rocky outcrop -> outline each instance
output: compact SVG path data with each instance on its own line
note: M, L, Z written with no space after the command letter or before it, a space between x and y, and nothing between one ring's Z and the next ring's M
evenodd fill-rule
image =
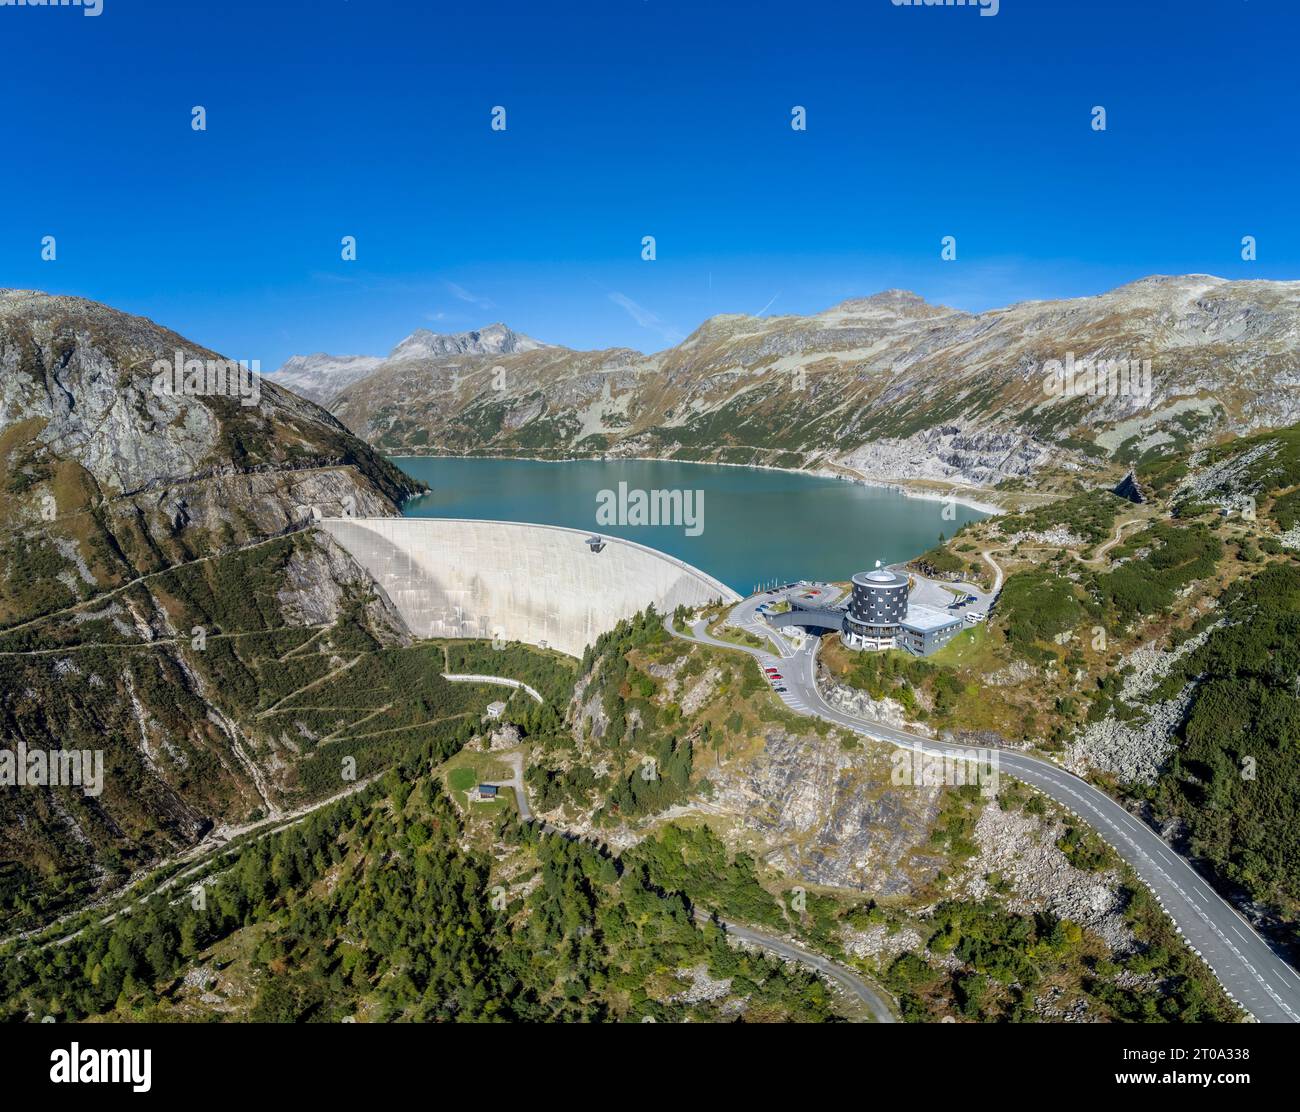
M446 335L419 328L394 347L388 356L311 354L291 356L274 374L276 383L304 397L321 404L328 404L341 392L372 373L387 361L398 362L416 361L461 355L498 355L537 350L547 345L512 330L503 324L497 323L480 329Z
M939 863L925 853L929 831L938 810L939 788L921 787L893 787L888 747L869 742L846 749L837 736L822 737L773 727L764 731L762 752L743 762L725 763L710 777L715 790L705 809L716 814L734 816L766 845L766 859L783 872L809 883L834 886L881 895L905 894L932 877Z
M438 333L425 329L416 330L393 349L388 358L393 361L414 360L454 355L496 355L535 351L549 346L515 331L498 322L481 329L455 333Z
M1120 877L1117 870L1090 872L1074 868L1056 843L1065 830L1064 822L1053 818L1040 819L1021 810L1006 810L995 804L984 807L975 825L974 840L980 852L967 862L961 881L961 893L974 902L990 897L994 887L990 878L997 878L1011 891L1005 896L1008 911L1029 914L1046 911L1085 928L1102 939L1113 954L1131 951L1135 940L1124 919Z
M283 587L276 596L286 623L291 626L325 625L336 620L352 598L365 598L364 610L368 626L380 635L385 644L409 644L412 638L400 615L386 596L375 588L370 577L343 549L322 533L315 544L304 551L295 551L285 567L282 575Z
M831 706L859 718L878 722L896 729L905 729L921 733L934 734L925 724L909 721L902 703L889 698L875 699L868 692L837 682L819 659L817 681L820 692Z
M1008 479L1029 477L1046 465L1054 462L1067 467L1075 466L1067 454L1037 439L1010 432L982 431L975 427L943 426L922 431L902 439L884 437L833 458L836 463L882 481L937 480L990 488Z

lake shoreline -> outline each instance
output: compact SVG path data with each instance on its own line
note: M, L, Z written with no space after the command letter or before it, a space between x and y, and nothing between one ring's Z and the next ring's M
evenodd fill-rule
M767 471L823 478L893 491L907 498L926 501L952 502L980 513L997 516L1010 512L1008 508L963 494L912 488L897 480L874 479L856 473L851 477L822 465L816 468L792 468L761 464L745 464L645 456L582 456L551 459L515 455L487 454L418 453L406 451L382 456L390 462L399 459L491 460L548 464L562 464L586 462L618 463L623 461L679 464ZM982 495L995 493L981 490Z
M753 584L801 579L844 580L876 561L887 564L914 559L968 523L985 519L985 512L927 492L910 496L896 486L802 469L643 458L538 460L498 454L465 456L441 454L387 456L392 465L428 486L430 493L403 501L402 516L528 523L596 532L645 545L706 572L744 596ZM656 491L669 497L661 503L646 496ZM711 507L705 529L705 497Z

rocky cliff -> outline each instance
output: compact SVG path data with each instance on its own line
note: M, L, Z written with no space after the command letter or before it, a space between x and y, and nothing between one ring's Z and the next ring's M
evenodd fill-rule
M24 921L187 846L216 826L278 811L283 802L320 790L297 775L308 748L257 717L271 690L287 691L326 675L360 645L400 644L408 633L363 572L339 549L306 528L317 514L391 514L416 485L317 406L264 380L241 378L218 356L151 322L87 301L26 291L0 291L0 747L11 752L99 752L105 765L101 792L74 785L7 787L0 798L0 920Z

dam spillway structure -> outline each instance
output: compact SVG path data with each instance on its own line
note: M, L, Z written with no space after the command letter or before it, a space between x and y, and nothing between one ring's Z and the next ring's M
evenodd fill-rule
M596 547L589 531L526 523L443 518L324 518L317 523L377 581L416 637L496 639L544 645L577 657L602 633L652 604L660 613L670 614L681 604L693 609L715 601L739 602L739 595L721 582L675 557L631 541L602 535Z

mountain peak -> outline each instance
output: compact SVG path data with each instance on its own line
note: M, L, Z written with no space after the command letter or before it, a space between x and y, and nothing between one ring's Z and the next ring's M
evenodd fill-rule
M382 361L382 357L362 355L334 355L321 352L315 354L291 356L275 373L275 381L304 397L322 404L340 390L371 373Z
M502 322L495 322L483 328L455 333L438 333L424 328L418 329L394 347L389 356L389 360L406 360L468 354L508 354L534 350L549 346L528 336L515 332Z
M887 317L923 319L950 314L953 310L945 306L932 304L918 294L905 289L891 288L863 298L846 299L817 315L824 317L848 318L853 317Z
M365 355L333 355L321 352L310 355L292 355L275 373L276 382L311 400L326 404L344 389L371 374L387 361L408 361L469 354L507 354L534 350L549 346L511 329L503 323L497 322L480 329L444 334L421 328L413 332L392 349L388 357Z

